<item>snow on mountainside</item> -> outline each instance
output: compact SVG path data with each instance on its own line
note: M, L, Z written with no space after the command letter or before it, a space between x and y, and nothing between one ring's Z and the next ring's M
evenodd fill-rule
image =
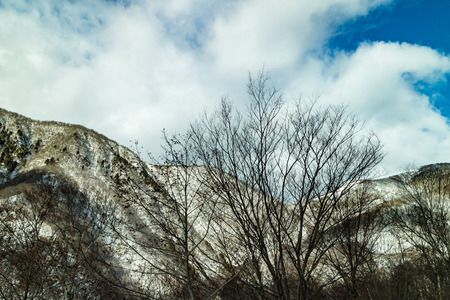
M74 181L81 187L87 191L97 190L99 189L104 191L110 187L111 180L119 171L120 164L124 162L136 163L137 159L136 155L126 148L96 132L77 125L71 125L55 122L44 122L34 121L23 116L0 109L0 128L2 180L4 182L29 171L41 171L63 175Z

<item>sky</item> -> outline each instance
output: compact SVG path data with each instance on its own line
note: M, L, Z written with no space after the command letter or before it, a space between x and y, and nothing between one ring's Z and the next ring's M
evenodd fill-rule
M376 133L382 142L386 156L381 165L384 174L394 174L411 164L420 165L449 161L450 135L450 0L231 0L227 1L211 0L44 0L38 1L16 0L0 0L0 107L40 120L53 120L84 125L95 130L129 148L136 139L145 151L159 154L162 130L182 133L203 111L215 108L221 97L226 96L239 107L247 105L246 85L249 72L256 73L264 67L287 100L318 98L321 104L344 104L365 123L365 128Z

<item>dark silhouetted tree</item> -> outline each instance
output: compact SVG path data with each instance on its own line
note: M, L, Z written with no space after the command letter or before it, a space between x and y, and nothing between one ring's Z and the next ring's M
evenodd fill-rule
M374 134L363 133L360 122L342 107L336 106L320 107L314 104L305 105L301 102L295 105L285 104L281 92L270 86L269 77L264 71L255 78L249 76L248 91L250 101L248 110L240 115L225 98L220 107L214 114L205 114L201 120L192 125L190 133L195 141L195 151L208 174L207 184L220 198L219 202L224 205L224 210L230 217L229 225L239 249L239 253L247 255L245 260L252 271L254 280L250 282L261 298L306 299L319 293L329 282L320 281L326 267L323 263L324 256L337 243L337 238L331 240L328 233L335 227L335 214L339 204L351 189L352 183L367 178L382 158L380 143Z

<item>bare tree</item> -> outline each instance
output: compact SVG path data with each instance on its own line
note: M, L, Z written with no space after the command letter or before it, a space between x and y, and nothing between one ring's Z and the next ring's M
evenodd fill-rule
M20 193L4 199L0 209L0 230L1 234L0 243L1 262L0 277L0 296L5 299L88 299L105 295L108 290L103 279L93 272L90 266L104 260L104 253L99 252L103 245L99 240L103 232L106 222L103 211L88 202L86 197L75 188L65 183L43 181L36 185L23 184L15 187ZM112 292L108 295L118 295ZM105 290L100 290L100 286Z
M218 195L232 216L234 229L243 253L247 253L257 284L255 288L260 291L260 297L274 297L280 299L306 299L325 285L318 273L323 268L322 263L324 256L337 241L328 238L335 221L333 217L339 203L351 188L351 184L367 177L382 158L379 141L374 134L362 135L361 124L342 107L332 106L321 108L313 104L306 107L300 103L290 112L279 91L269 86L269 77L264 71L255 78L249 76L248 91L251 102L245 115L237 114L225 98L221 103L220 109L214 114L205 116L190 128L195 141L195 149L207 171L209 187Z
M405 244L411 246L409 258L416 261L416 266L422 265L422 274L425 278L424 282L429 282L432 287L432 291L425 285L423 293L431 299L447 299L450 295L450 181L450 172L447 164L436 165L423 167L413 174L411 178L405 177L400 183L403 193L402 197L404 204L394 210L394 219L400 240Z
M48 275L51 268L48 264L45 264L45 255L54 252L50 244L40 236L42 231L46 215L51 212L53 204L49 201L45 201L34 203L28 203L19 197L10 198L11 201L4 201L1 207L0 230L1 234L0 245L1 266L0 269L0 294L3 299L32 299L43 295L49 287L48 284Z
M354 189L341 200L336 210L336 214L333 218L336 224L335 228L331 233L336 240L335 244L325 256L327 263L331 269L331 273L339 275L336 279L334 286L333 292L338 291L338 285L344 291L340 293L343 298L359 299L363 296L370 298L371 294L372 279L377 276L378 269L376 260L377 254L377 244L385 227L383 207L381 199L371 187L371 181L356 183Z
M144 274L156 277L160 282L172 282L172 296L193 299L206 298L218 292L222 285L230 279L218 276L211 250L207 240L215 213L216 196L204 188L205 173L203 168L196 166L197 158L192 148L192 137L188 135L175 135L170 137L164 133L164 153L159 164L151 167L140 159L138 170L141 176L127 179L125 186L130 188L126 191L121 191L121 196L126 198L129 204L128 210L133 210L133 215L139 215L140 220L135 219L125 224L136 236L125 236L119 229L115 230L127 247L147 265Z

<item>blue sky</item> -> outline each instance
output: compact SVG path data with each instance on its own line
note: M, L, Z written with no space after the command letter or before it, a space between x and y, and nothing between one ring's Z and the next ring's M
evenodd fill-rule
M347 22L341 25L338 32L330 41L330 47L335 47L348 50L352 50L356 49L360 41L375 41L379 40L390 41L397 41L426 46L433 48L439 51L449 53L450 49L450 1L446 0L402 0L396 2L391 6L373 12L365 16Z
M316 98L323 104L344 104L364 122L367 128L377 133L387 154L382 166L386 174L395 173L413 162L418 165L447 161L450 147L450 87L450 17L450 0L232 0L228 1L212 0L119 0L115 1L93 0L44 0L40 1L0 0L0 107L38 119L77 123L96 130L126 146L131 146L130 140L138 140L145 149L158 154L162 129L180 132L205 109L212 109L224 94L241 107L245 107L247 99L245 88L248 71L258 72L263 66L271 73L273 81L284 93L286 100Z
M402 0L395 2L389 7L375 11L367 15L349 21L341 25L337 31L335 36L330 39L328 43L329 49L339 49L349 51L353 51L357 49L359 44L364 41L395 41L421 45L435 49L440 52L446 54L450 53L450 0ZM432 98L432 103L445 117L450 118L450 84L444 81L439 84L429 85L420 81L416 84L416 88L420 91L429 94ZM450 80L450 77L447 73L446 80Z

